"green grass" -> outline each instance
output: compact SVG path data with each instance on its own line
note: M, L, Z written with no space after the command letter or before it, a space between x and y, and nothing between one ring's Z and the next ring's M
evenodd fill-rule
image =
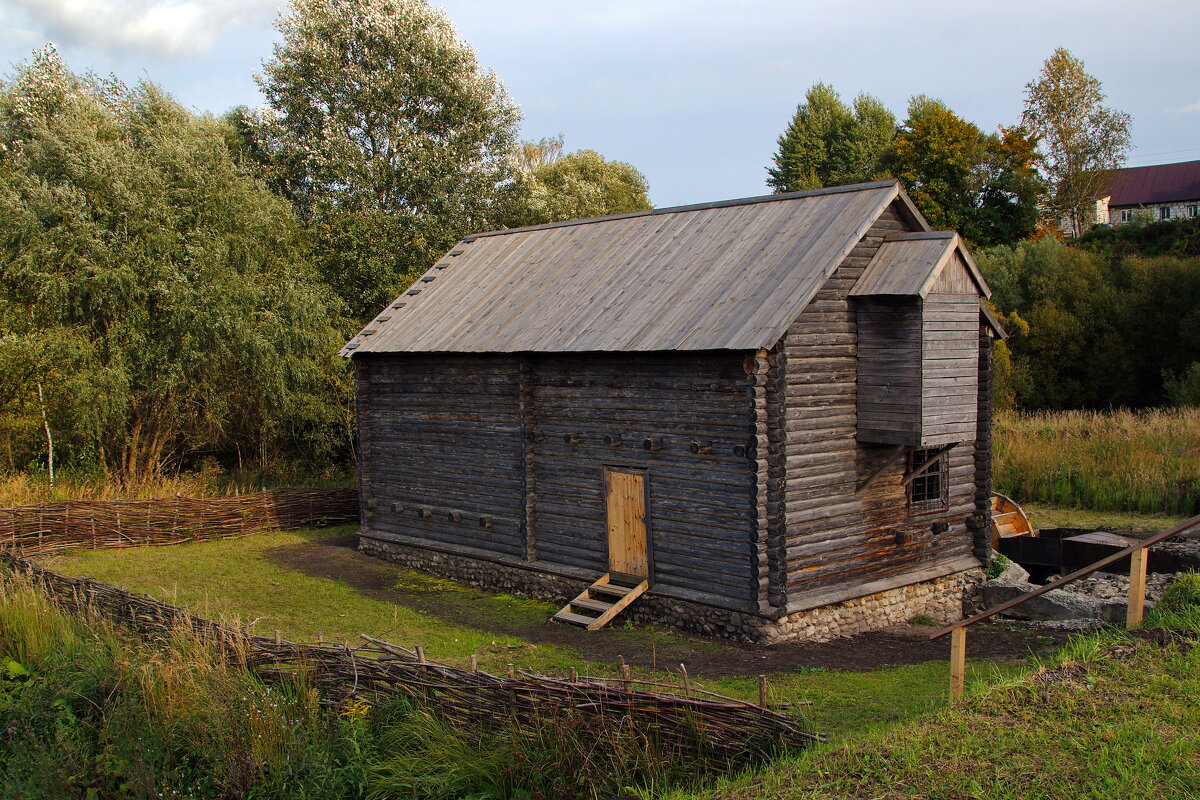
M1110 413L1077 411L1032 413L997 412L995 420L994 477L995 489L1022 503L1030 502L1058 507L1134 513L1143 515L1186 517L1200 513L1200 408L1181 408L1139 412L1119 411Z
M585 674L617 676L616 656L624 643L663 642L665 632L649 626L606 632L613 642L612 661L592 662L565 645L541 644L494 632L500 620L546 625L556 606L522 597L492 593L385 564L373 565L390 585L413 593L436 593L438 602L470 610L471 626L450 623L422 609L370 598L340 580L311 576L279 566L266 556L277 548L330 539L353 530L342 528L317 531L265 533L238 540L205 542L181 546L84 552L56 560L49 566L67 574L90 577L188 607L200 615L252 622L252 630L271 637L278 628L285 638L311 642L320 633L326 640L354 642L360 632L404 645L421 644L430 658L463 666L477 653L481 668L498 673L509 664L550 675L566 675L572 667ZM946 704L948 662L938 661L856 673L809 670L769 674L769 691L772 702L812 701L799 711L820 730L837 737L900 723ZM692 681L698 687L746 700L758 697L757 676ZM979 679L1022 670L1019 664L994 665L976 660L971 674ZM678 684L679 675L634 666L634 676ZM718 652L723 645L698 644Z
M96 615L62 613L26 577L5 572L0 579L0 797L27 800L118 800L250 798L257 800L393 800L507 799L598 800L632 787L698 786L717 764L694 764L670 746L615 717L591 718L575 714L542 715L534 725L502 724L493 729L450 728L426 712L395 698L374 706L358 698L331 709L322 707L303 670L269 684L234 660L222 659L224 649L183 626L148 642Z
M1089 529L1155 531L1172 527L1184 518L1178 515L1164 515L1111 511L1096 511L1085 509L1064 508L1044 505L1039 503L1025 503L1021 506L1035 527L1059 527Z
M241 539L190 544L182 546L82 552L52 563L51 568L128 588L174 604L185 606L202 616L240 621L261 635L273 636L275 630L294 641L358 641L362 633L403 645L422 644L430 658L464 664L472 654L479 654L484 668L500 668L519 657L523 667L547 670L578 663L567 654L554 647L533 648L522 639L451 624L415 609L366 597L344 582L305 575L273 564L265 556L273 549L336 537L355 529L346 527L309 531L261 533ZM505 612L547 620L553 607L524 598L490 595L414 572L404 572L406 582L444 596L452 587L480 606L482 616ZM378 568L390 574L393 570L381 564Z
M828 735L832 741L842 741L876 731L886 731L946 705L949 675L948 661L932 661L921 664L899 666L863 672L824 671L818 670L770 675L770 702L811 701L811 705L798 707L795 712L815 729ZM1028 666L1020 663L993 663L977 660L968 664L968 681L970 685L979 685L1022 674L1028 670ZM707 688L731 696L755 698L757 690L757 678L727 677L711 683Z
M681 793L669 796L694 800L830 800L846 798L998 799L1151 800L1200 796L1200 651L1184 640L1165 645L1110 633L1081 638L1043 671L978 688L966 701L913 723L835 746L827 746L722 783L718 788L701 794Z

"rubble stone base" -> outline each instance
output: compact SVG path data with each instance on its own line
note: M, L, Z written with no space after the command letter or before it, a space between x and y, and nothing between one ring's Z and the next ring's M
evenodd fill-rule
M728 610L693 601L649 592L621 613L620 621L663 624L687 631L749 643L766 644L791 640L823 641L903 623L920 614L942 624L962 619L964 594L983 581L982 569L974 569L771 619L758 614ZM363 536L359 540L359 551L374 557L488 589L519 593L563 605L584 589L584 579L517 567Z

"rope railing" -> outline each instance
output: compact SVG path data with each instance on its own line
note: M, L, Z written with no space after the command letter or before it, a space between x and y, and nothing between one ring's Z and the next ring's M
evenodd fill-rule
M1127 606L1126 626L1132 628L1140 624L1144 618L1147 565L1147 552L1149 547L1200 527L1200 515L1197 515L1082 568L1027 593L965 619L946 626L929 635L930 641L951 634L950 691L952 700L962 699L965 688L966 660L966 632L971 625L990 618L1034 598L1069 584L1126 558L1130 558L1130 579Z

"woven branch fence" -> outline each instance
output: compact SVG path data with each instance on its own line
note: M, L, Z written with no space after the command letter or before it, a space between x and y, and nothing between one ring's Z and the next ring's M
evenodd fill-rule
M471 730L504 730L535 738L549 723L580 722L599 739L615 729L634 732L703 770L723 769L731 765L769 758L786 749L805 747L824 739L806 731L789 717L761 706L701 691L643 681L583 677L570 681L515 670L509 678L427 660L420 648L411 650L363 635L360 647L331 643L297 643L257 635L191 614L187 610L92 580L65 576L38 566L10 551L0 553L0 562L31 577L53 601L74 612L91 612L129 627L148 638L167 637L182 628L192 631L266 679L287 678L302 671L327 704L340 705L353 696L376 701L400 694L453 726Z
M201 540L235 538L259 531L357 523L360 515L356 489L309 489L287 488L242 495L211 498L173 498L105 501L69 501L0 509L0 548L9 548L25 554L49 554L74 549L103 549L152 545L168 545Z

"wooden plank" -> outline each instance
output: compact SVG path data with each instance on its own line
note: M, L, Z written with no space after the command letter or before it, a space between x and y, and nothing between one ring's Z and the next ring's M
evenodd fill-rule
M1148 549L1140 548L1131 553L1130 580L1127 602L1127 628L1134 628L1141 624L1144 614Z
M644 593L648 588L648 581L644 581L631 588L629 592L615 602L610 608L594 621L587 625L587 630L592 631L600 629L613 619L618 614Z
M966 627L961 627L954 630L951 642L950 673L950 693L952 702L956 702L962 699L965 691L966 661Z
M935 639L950 633L958 628L971 625L1007 610L1031 599L1068 584L1133 554L1136 550L1148 547L1171 538L1200 528L1200 515L1197 515L1107 557L1060 578L1056 579L1025 594L968 618L945 627L930 634L929 639Z
M645 488L643 475L611 469L605 471L608 535L609 570L645 577L649 575L645 514Z

